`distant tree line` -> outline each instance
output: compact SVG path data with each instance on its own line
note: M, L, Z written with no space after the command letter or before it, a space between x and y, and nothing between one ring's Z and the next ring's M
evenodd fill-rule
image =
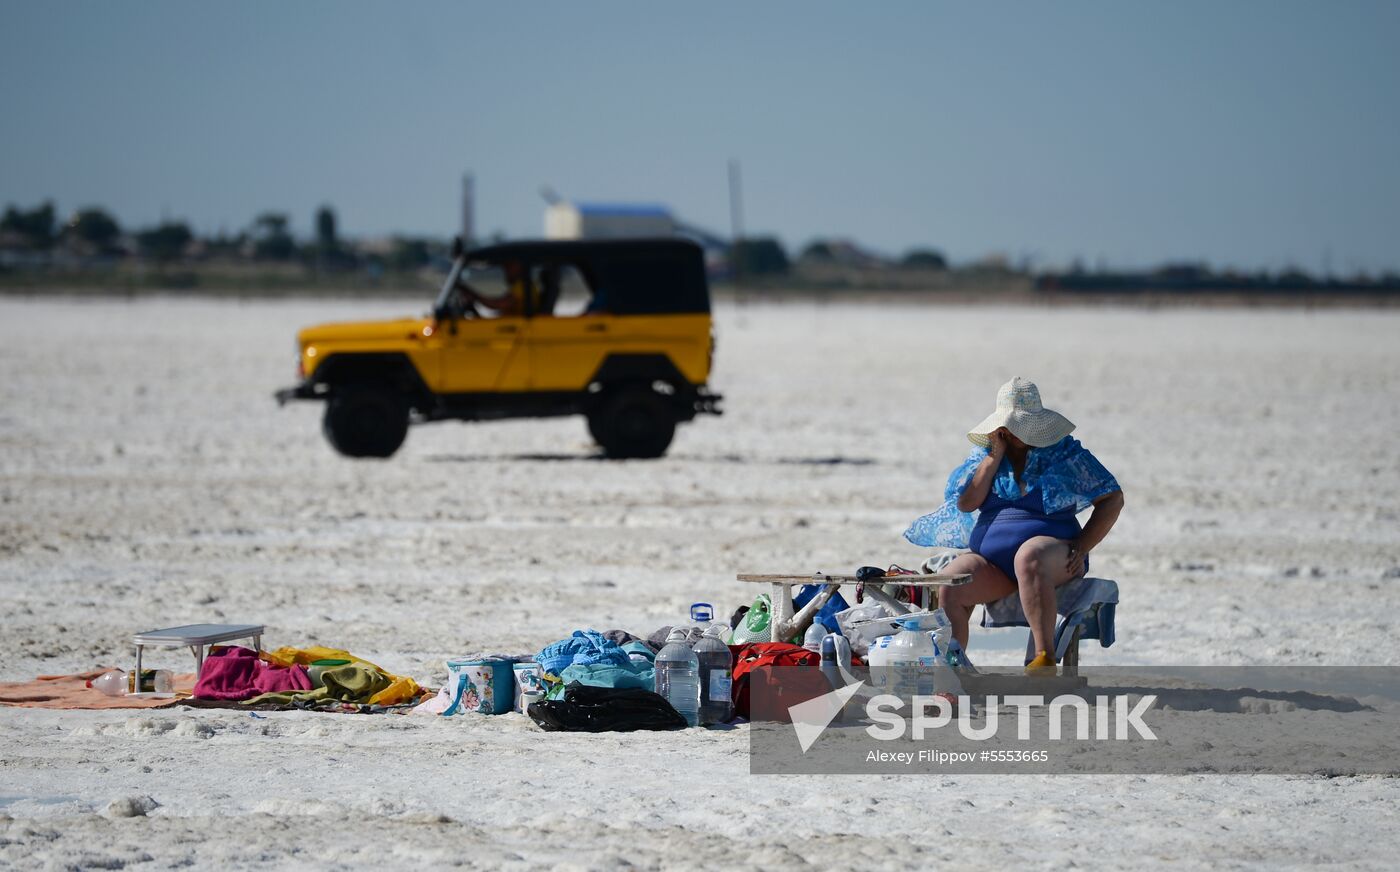
M87 207L75 211L65 223L59 223L53 202L45 202L29 209L9 204L0 217L0 252L39 258L60 253L84 261L110 261L136 257L162 266L186 260L230 260L275 263L301 263L322 273L358 269L416 270L426 266L449 249L446 242L400 235L383 242L353 244L339 237L336 213L331 206L321 206L313 217L314 235L310 240L298 241L292 233L290 215L273 210L259 214L244 230L201 237L183 220L164 220L153 225L126 230L105 208Z
M52 201L30 208L8 205L0 219L0 256L7 252L39 256L38 262L49 262L41 256L59 253L89 263L133 258L164 266L187 261L245 261L259 263L300 263L320 274L359 269L406 271L418 270L444 257L449 246L447 241L398 235L385 240L352 242L340 237L336 213L330 205L317 208L312 220L313 236L301 241L292 234L289 214L273 210L259 214L243 229L200 237L185 220L166 220L144 227L125 229L111 213L100 207L80 208L61 224ZM837 265L851 267L892 266L939 271L949 267L942 253L929 249L914 249L895 262L868 253L851 241L819 240L807 245L795 262L776 236L754 236L735 241L724 254L728 274L745 278L784 277L805 266ZM489 241L504 240L499 233Z
M183 220L167 220L127 230L109 211L95 206L80 208L61 223L52 201L26 208L9 203L0 216L0 270L18 266L85 268L131 260L165 269L175 264L232 263L299 265L318 276L359 272L373 282L384 272L411 273L431 265L445 268L449 255L449 240L399 235L380 240L347 240L341 236L334 208L324 204L312 215L312 236L296 239L288 212L264 211L238 232L200 236ZM953 273L960 280L1030 280L1029 263L1011 266L1005 258L993 255L955 269L941 251L922 245L895 257L878 253L846 238L813 239L793 259L776 236L749 236L729 244L716 271L739 281L782 282L795 287L946 287ZM1216 271L1201 263L1177 263L1140 271L1087 270L1077 262L1067 270L1043 272L1033 278L1039 290L1067 292L1197 291L1400 290L1400 275L1392 271L1373 276L1360 272L1344 278L1315 275L1296 267L1274 272ZM503 241L499 232L488 241Z

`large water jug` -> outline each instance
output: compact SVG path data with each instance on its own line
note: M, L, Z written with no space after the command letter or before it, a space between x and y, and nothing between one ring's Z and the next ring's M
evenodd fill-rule
M728 722L732 716L732 655L722 636L726 628L721 625L711 625L692 649L698 661L700 694L699 711L699 723L705 725Z
M654 690L669 702L686 721L688 726L697 726L700 702L699 663L697 656L686 643L686 632L682 629L673 629L669 635L667 642L655 659Z
M891 694L907 699L915 695L931 695L937 691L937 672L938 650L934 635L938 621L936 612L902 616L896 622L899 632L892 635L879 637L871 647L867 659L871 674L871 682L877 692Z

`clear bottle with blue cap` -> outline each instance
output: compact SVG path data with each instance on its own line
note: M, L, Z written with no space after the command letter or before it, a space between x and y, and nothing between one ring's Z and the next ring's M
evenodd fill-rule
M701 637L691 646L697 659L700 696L698 718L700 724L705 725L728 722L732 717L732 657L727 644L730 629L724 624L714 621L714 606L708 602L696 602L690 606L690 617Z
M700 693L699 662L696 654L686 642L686 630L678 627L672 630L665 645L657 655L654 664L654 691L668 701L685 720L688 726L695 726L699 721Z

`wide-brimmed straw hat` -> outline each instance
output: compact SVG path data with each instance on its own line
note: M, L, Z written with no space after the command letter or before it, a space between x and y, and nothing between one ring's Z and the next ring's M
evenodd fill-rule
M1029 446L1039 448L1055 444L1074 430L1075 425L1059 413L1043 407L1038 389L1035 384L1021 377L1015 377L1001 386L998 392L996 410L968 433L969 440L978 446L988 447L990 434L1003 427Z

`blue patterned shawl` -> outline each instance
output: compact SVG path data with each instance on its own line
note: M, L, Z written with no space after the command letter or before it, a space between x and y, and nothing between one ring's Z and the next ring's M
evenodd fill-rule
M994 479L993 490L997 496L1007 500L1019 499L1037 488L1041 488L1044 511L1052 514L1073 507L1076 513L1088 508L1097 498L1121 489L1118 482L1087 449L1072 437L1067 436L1053 445L1029 450L1023 475L1024 491L1016 480L1009 460L1003 457ZM987 448L975 447L963 462L950 475L944 492L945 502L938 510L915 520L903 535L914 545L966 548L978 513L964 513L957 508L957 500L988 453Z

